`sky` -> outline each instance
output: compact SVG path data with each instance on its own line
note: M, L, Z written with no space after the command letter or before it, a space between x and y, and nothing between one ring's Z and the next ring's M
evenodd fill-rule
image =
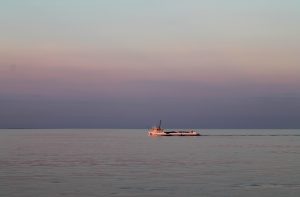
M165 128L300 128L300 1L296 0L184 0L63 0L0 0L0 128L149 128L162 118Z

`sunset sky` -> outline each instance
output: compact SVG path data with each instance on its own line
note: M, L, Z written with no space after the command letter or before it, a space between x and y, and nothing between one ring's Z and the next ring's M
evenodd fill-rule
M300 0L294 0L160 0L25 0L2 0L0 7L0 128L148 128L162 118L165 127L180 128L300 128Z

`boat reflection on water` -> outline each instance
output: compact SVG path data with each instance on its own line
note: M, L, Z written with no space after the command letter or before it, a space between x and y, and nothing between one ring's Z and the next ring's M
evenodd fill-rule
M200 133L196 132L197 131L190 130L184 131L186 130L172 131L168 131L162 128L161 127L161 121L160 119L159 126L156 126L152 128L148 131L148 135L151 136L200 136Z

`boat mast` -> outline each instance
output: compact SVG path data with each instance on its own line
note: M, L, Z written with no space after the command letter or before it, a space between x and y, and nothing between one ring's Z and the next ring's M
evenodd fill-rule
M161 130L161 119L159 123L158 129Z

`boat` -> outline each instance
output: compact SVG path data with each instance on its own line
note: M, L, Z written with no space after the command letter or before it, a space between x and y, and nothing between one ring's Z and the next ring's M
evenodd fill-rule
M160 119L159 125L151 128L148 132L148 135L151 136L200 136L200 133L197 132L193 130L188 130L168 131L162 128L161 125L161 121Z

